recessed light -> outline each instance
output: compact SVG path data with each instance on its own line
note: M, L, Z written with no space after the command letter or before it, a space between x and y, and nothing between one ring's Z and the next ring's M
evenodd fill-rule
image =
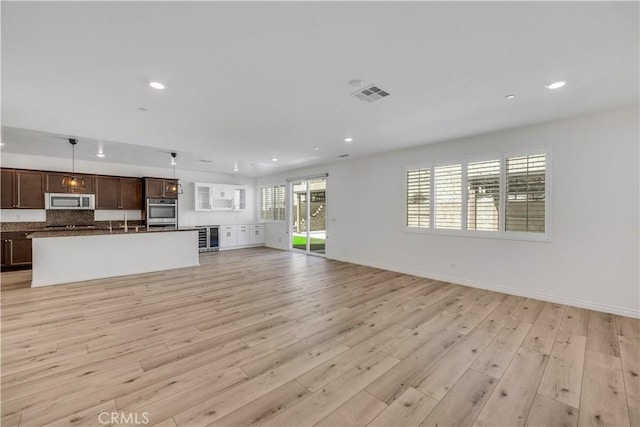
M279 159L275 157L274 156L271 160L274 162L277 162Z
M148 110L147 108L143 107L138 107L138 110L143 112L147 112Z
M149 87L150 85L152 88L160 90L165 89L165 85L159 82L153 81L149 83Z
M564 81L557 81L545 85L546 88L549 89L557 89L561 88L566 85L566 82Z
M343 140L348 143L349 143L353 141L353 138L351 137L347 137Z
M509 94L505 96L506 99L511 100L515 98L515 95L511 94Z
M317 147L312 148L315 150L313 151L317 151L321 148Z
M105 154L101 152L97 153L96 156L100 158L104 158L105 156Z
M357 79L353 79L348 82L349 85L353 87L359 87L363 85L364 84L362 80Z

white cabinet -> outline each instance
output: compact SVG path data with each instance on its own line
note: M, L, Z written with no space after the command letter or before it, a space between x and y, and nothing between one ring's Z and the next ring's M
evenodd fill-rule
M246 209L247 191L246 187L236 185L207 183L196 183L194 185L194 200L195 204L194 209L197 211L237 211Z
M249 230L250 226L248 225L238 225L238 238L237 242L238 246L246 246L250 244L250 235Z
M265 243L264 228L264 224L255 224L250 226L250 245L259 245Z
M194 183L194 189L195 207L194 207L196 211L212 211L212 189L210 184Z
M235 211L244 210L246 209L246 188L237 187L239 188L235 188L234 197L234 209Z
M264 224L240 224L238 225L223 225L219 227L219 244L221 250L264 245L265 241L264 232Z
M224 249L233 247L238 246L238 225L226 225L220 227L219 232L219 244L221 249Z
M235 189L232 185L215 184L211 184L212 194L212 210L233 210L235 198Z

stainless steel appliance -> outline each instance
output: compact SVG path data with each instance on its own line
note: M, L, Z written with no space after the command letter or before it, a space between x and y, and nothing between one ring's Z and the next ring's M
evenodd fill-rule
M93 194L54 193L45 193L45 209L50 210L95 210L95 195Z
M219 250L219 225L209 225L207 226L198 226L198 241L199 251L202 252L215 251Z
M177 227L178 221L178 204L177 199L147 199L146 212L146 220L147 228L158 227L173 228Z

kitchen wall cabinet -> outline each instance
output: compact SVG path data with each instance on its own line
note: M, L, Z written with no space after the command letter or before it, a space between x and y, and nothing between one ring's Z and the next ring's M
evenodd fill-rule
M167 186L171 184L177 184L178 180L173 179L155 178L144 178L145 198L178 198L177 194L166 191Z
M46 192L53 193L61 193L68 192L62 188L62 181L65 176L70 176L66 173L57 173L49 172L45 174ZM78 174L74 174L75 176L84 178L85 184L85 189L80 190L76 190L72 193L87 194L95 194L95 175Z
M142 210L142 181L138 178L117 177L107 176L96 176L95 181L96 209L115 210L121 209L128 210Z
M212 203L212 190L211 185L208 184L194 183L195 207L193 208L197 211L209 211L213 210Z
M43 172L37 171L2 169L1 178L1 208L12 209L44 209L44 197L45 181Z
M195 204L194 209L197 211L237 211L246 209L246 188L241 186L225 184L205 183L199 183L194 183Z
M241 210L245 210L246 208L246 188L235 188L234 191L234 210L238 211Z
M0 245L0 260L3 267L27 266L32 264L32 241L26 237L30 232L10 232L8 233L2 233Z
M120 199L121 209L130 210L143 210L142 189L142 180L138 178L132 178L122 177L120 180Z

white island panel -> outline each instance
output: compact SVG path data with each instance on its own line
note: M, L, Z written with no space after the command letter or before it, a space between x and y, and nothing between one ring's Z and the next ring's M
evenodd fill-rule
M52 237L33 237L33 268L32 287L44 286L96 279L167 270L199 265L198 254L198 233L194 230L180 231L150 232Z

